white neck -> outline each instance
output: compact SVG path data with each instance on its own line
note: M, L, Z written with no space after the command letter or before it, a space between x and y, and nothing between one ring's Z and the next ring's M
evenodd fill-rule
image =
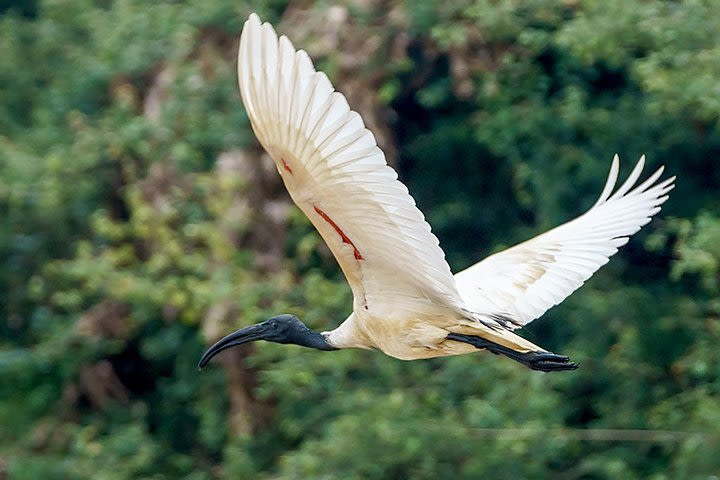
M372 348L370 343L361 330L359 329L355 320L355 314L353 313L339 326L334 330L327 332L322 332L326 339L333 347L341 349L344 348L359 348L368 349Z

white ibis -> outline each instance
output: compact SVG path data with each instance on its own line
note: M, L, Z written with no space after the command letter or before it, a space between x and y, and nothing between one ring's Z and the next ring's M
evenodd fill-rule
M573 370L578 367L565 356L553 354L513 333L570 295L658 212L674 185L675 176L659 182L663 167L636 186L645 162L643 156L624 183L615 191L619 168L618 156L614 157L606 184L595 205L581 216L525 242L491 256L453 276L437 240L405 186L399 180L358 113L350 109L344 95L335 91L325 74L316 71L306 51L296 50L286 36L278 38L272 26L252 14L244 24L239 47L238 72L241 95L255 134L273 160L294 202L309 218L334 254L354 294L353 311L337 329L320 333L310 330L294 315L282 314L232 333L211 346L200 360L199 369L222 350L251 341L262 340L328 350L348 348L377 349L397 359L410 360L469 353L484 349L511 358L537 371Z

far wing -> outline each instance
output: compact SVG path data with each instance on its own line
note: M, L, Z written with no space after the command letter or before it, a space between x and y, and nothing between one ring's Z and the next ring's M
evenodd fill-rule
M615 156L605 188L595 205L586 213L575 219L523 243L490 256L456 275L457 287L468 309L480 313L493 313L506 317L515 328L529 323L563 300L579 287L628 241L628 237L636 232L660 210L660 205L668 199L667 193L674 188L675 176L656 184L663 171L662 167L640 185L634 188L644 166L644 155L640 160L624 184L613 194L619 170L619 158Z
M273 159L292 198L314 224L337 259L352 288L356 301L366 309L397 308L409 297L433 301L444 300L456 305L461 303L453 277L437 239L394 170L389 167L371 132L366 129L360 115L350 109L344 96L336 91L323 73L316 72L308 55L303 51L297 51L284 35L279 39L269 23L261 24L257 15L252 14L245 24L241 37L238 65L240 91L253 128L261 143ZM390 297L397 297L398 303L389 302Z

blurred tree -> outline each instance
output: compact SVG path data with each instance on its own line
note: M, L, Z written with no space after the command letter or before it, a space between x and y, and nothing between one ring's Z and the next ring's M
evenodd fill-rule
M232 1L48 0L0 3L0 248L4 266L0 273L0 479L253 478L543 478L707 478L720 472L720 360L717 346L720 341L720 168L720 48L717 39L720 6L714 1L548 1L484 0L400 2L346 0L335 3L270 0L249 3ZM220 366L197 373L194 365L206 344L229 330L287 310L323 330L339 323L350 312L351 296L329 252L305 218L291 204L273 167L254 141L235 86L234 57L242 22L254 10L308 51L362 115L433 225L455 270L578 214L595 202L615 151L631 163L642 153L678 176L678 186L662 214L576 295L525 330L525 336L580 360L583 368L572 374L546 376L484 354L406 364L363 350L326 354L266 344L224 356ZM629 429L646 431L637 438L612 433Z

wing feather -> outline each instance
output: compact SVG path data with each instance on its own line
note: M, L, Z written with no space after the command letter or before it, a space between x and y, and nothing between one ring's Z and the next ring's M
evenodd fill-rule
M246 22L242 33L238 57L238 75L240 91L253 128L260 142L273 159L292 198L314 224L337 259L351 286L357 302L369 309L396 309L397 295L430 299L450 305L462 305L452 274L438 241L404 185L398 181L396 172L389 167L371 132L367 130L359 114L351 110L345 97L335 90L325 74L316 71L305 51L297 51L286 36L278 38L272 27L253 14Z
M562 301L580 286L628 241L629 237L650 221L651 217L660 211L660 205L668 199L667 193L674 188L675 176L657 183L664 170L662 166L646 180L634 188L646 163L643 155L623 184L614 192L619 170L619 159L615 155L607 181L597 202L589 211L577 218L525 242L493 255L455 275L459 292L469 310L481 313L492 312L509 317L516 327L526 324L542 315L548 309Z

